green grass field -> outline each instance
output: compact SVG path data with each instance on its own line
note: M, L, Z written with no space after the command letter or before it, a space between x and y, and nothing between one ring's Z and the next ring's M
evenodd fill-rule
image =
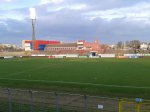
M61 91L66 92L79 93L97 95L105 96L126 97L135 97L150 98L150 59L100 59L58 59L36 58L24 58L20 59L8 59L0 60L0 87L11 87L18 88L43 90L52 91Z

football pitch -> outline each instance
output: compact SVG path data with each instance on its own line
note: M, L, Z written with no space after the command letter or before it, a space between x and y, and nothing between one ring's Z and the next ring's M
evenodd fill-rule
M32 89L52 91L59 91L77 93L87 94L94 95L110 96L121 97L135 97L150 98L150 59L138 58L140 59L111 59L113 58L107 59L102 58L96 59L59 59L37 58L18 58L14 59L0 59L0 86L3 87L19 88L28 89Z

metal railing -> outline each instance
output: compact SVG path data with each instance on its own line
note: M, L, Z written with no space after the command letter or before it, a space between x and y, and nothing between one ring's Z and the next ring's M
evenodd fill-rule
M55 92L49 92L37 91L27 90L13 89L9 89L1 88L0 91L0 112L129 112L130 110L133 112L150 112L150 105L147 101L147 103L141 103L141 105L139 109L137 111L136 107L136 103L130 103L129 101L121 100L117 98L111 98L95 96L82 95L78 94L61 93Z

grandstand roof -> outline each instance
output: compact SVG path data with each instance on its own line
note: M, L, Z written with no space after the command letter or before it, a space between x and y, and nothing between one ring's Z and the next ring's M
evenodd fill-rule
M48 44L47 47L77 47L77 43L62 43L60 44Z

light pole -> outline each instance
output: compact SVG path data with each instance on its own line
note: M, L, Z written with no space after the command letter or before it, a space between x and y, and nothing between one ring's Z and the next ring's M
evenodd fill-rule
M29 9L30 13L30 17L32 24L32 49L34 52L35 48L35 39L36 41L35 36L35 27L36 17L36 13L35 8L31 8Z

